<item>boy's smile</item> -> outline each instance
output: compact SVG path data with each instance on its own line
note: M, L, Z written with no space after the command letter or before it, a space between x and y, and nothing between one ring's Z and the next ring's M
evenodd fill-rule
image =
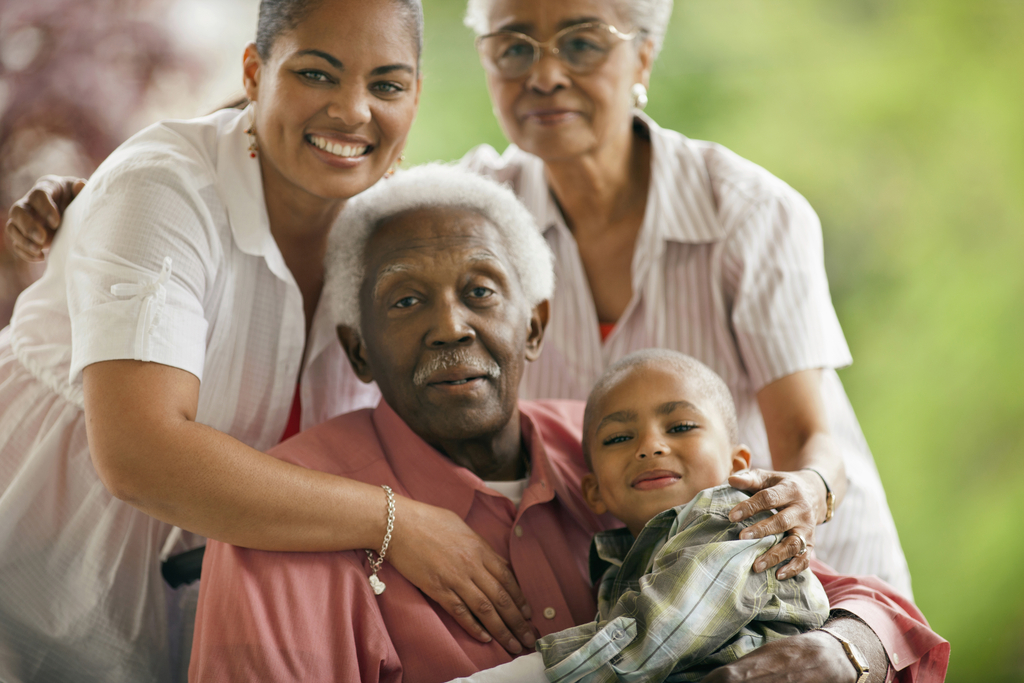
M600 514L608 511L626 524L635 537L652 517L665 510L688 502L701 490L723 484L731 473L746 468L749 462L749 452L745 447L732 444L725 422L715 404L706 397L700 382L680 372L678 368L644 364L630 370L598 399L593 428L584 435L588 448L592 469L583 482L584 495L593 510Z

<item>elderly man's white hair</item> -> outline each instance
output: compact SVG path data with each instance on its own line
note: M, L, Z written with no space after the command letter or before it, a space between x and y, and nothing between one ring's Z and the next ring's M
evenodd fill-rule
M470 171L446 164L432 163L396 173L349 201L331 235L326 262L325 294L334 313L335 324L360 330L360 307L359 294L364 276L364 257L366 244L378 226L388 219L405 212L426 208L453 207L477 212L497 228L510 263L531 307L550 298L554 287L553 254L538 229L532 216L510 189Z
M657 58L663 44L667 27L673 10L673 0L606 0L616 4L624 15L631 23L631 27L616 27L622 29L639 29L642 37L649 38L653 43L653 58ZM468 0L464 24L478 35L483 35L489 32L489 13L493 0Z

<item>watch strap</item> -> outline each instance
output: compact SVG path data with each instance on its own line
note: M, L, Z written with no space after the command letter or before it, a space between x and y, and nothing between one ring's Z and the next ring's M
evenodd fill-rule
M842 646L849 660L856 670L858 676L855 683L866 683L870 670L868 662L859 649L852 643L835 632L825 627L820 627L818 630L825 632L837 640Z

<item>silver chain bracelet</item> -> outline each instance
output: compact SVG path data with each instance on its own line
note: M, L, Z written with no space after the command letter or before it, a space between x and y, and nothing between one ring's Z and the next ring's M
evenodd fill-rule
M372 570L372 574L369 578L370 585L375 595L379 595L384 592L386 585L376 576L381 567L388 549L394 527L395 513L395 503L394 494L391 488L386 485L381 485L387 496L387 522L386 531L381 549L376 560L371 550L367 549L366 552L369 559L369 563Z

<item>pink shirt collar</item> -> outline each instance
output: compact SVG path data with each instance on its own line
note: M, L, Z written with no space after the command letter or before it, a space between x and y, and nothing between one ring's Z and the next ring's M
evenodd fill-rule
M414 433L383 399L372 413L372 420L386 458L400 486L415 500L451 510L465 520L470 512L476 493L502 498L500 494L487 487L480 478L464 467L457 465ZM592 512L582 509L579 497L570 493L562 477L556 476L555 469L532 415L533 405L520 402L519 410L522 435L531 459L530 479L519 508L520 515L530 506L549 502L556 497L580 520L592 520Z

